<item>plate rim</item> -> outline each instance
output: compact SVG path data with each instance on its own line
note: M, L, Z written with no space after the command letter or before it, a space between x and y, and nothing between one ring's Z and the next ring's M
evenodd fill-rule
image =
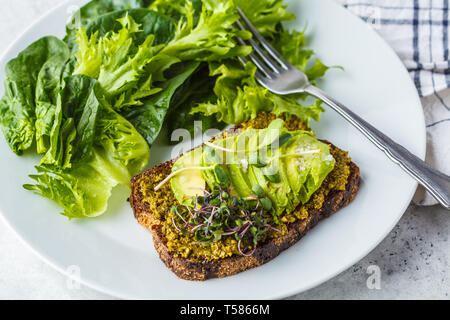
M408 202L404 204L401 210L402 214L392 223L387 232L374 242L366 252L355 258L355 262L344 265L328 276L323 279L319 279L309 285L299 289L294 289L286 290L282 293L271 295L260 300L266 300L283 299L305 292L326 282L340 274L365 257L371 252L387 237L403 216L407 209L410 205L419 184L413 180ZM0 219L24 245L40 259L57 271L68 278L72 279L71 275L48 256L42 252L31 243L26 240L12 225L0 208ZM11 54L12 49L20 43L27 33L62 7L75 2L80 2L80 0L65 0L60 3L37 18L14 39L0 57L0 65L7 62L6 57ZM406 67L392 47L382 38L380 34L352 13L345 9L342 5L331 0L326 0L329 4L347 12L355 22L366 29L366 32L370 32L383 43L384 50L390 51L390 53L397 62L408 75L410 85L415 86ZM83 285L100 293L108 295L112 298L116 298L128 300L136 299L136 297L121 293L109 288L95 283L82 277L75 279ZM427 135L425 117L419 94L416 89L415 99L421 112L417 113L421 116L422 141L420 145L420 154L416 154L421 160L425 160L427 148ZM86 3L89 0L81 0Z

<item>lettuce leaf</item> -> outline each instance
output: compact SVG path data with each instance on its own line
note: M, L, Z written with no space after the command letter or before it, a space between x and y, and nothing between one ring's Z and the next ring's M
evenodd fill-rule
M94 152L101 156L101 158L107 160L106 166L111 168L105 171L118 183L129 186L132 177L142 171L148 163L150 155L150 150L148 145L143 137L129 121L112 109L112 107L103 103L97 126L96 135L94 142Z
M87 165L77 167L69 171L56 171L51 168L40 166L36 167L39 174L29 176L37 182L34 185L30 184L24 185L25 189L32 191L41 196L54 201L64 209L63 215L71 218L83 218L99 216L107 210L107 200L110 196L114 182L107 179L101 174L102 166L103 162L99 158L98 161L93 161Z
M194 121L200 119L206 121L206 127L212 122L208 120L212 115L216 117L217 122L224 122L230 124L236 124L254 117L261 111L268 111L277 114L295 115L308 124L312 118L318 122L322 109L320 101L315 101L311 104L304 106L305 102L296 102L305 99L306 95L279 96L269 92L258 84L255 80L255 66L250 63L245 67L231 54L222 54L221 58L214 56L202 59L202 54L198 59L208 61L210 68L209 79L216 82L212 93L216 98L207 99L184 105L180 114L191 116L185 116L186 121L181 121L180 116L172 116L175 125L192 129L187 120ZM287 60L305 72L313 83L324 75L328 69L320 60L314 58L314 52L306 48L305 32L283 30L281 23L296 18L293 14L287 12L281 0L234 0L235 5L241 8L264 36L268 38ZM182 10L177 10L187 16L183 23L189 26L191 20L188 9ZM204 4L202 15L205 15L211 2L207 0ZM191 28L189 32L190 38L194 33L195 28ZM236 9L230 9L229 19L233 19L231 13ZM182 1L176 1L178 9L183 1ZM240 47L239 50L245 51L247 47ZM242 52L238 55L244 56L247 54ZM184 49L192 50L187 45ZM240 34L238 36L244 37L249 36ZM223 6L225 2L221 2Z
M243 67L239 61L234 61L230 60L222 64L210 64L210 76L217 77L214 88L214 92L217 97L217 102L211 102L201 103L193 108L191 113L195 114L200 112L208 116L215 115L218 121L230 124L235 124L240 123L256 115L260 111L270 111L272 105L267 104L265 97L268 92L254 83L253 77L256 67L250 63ZM246 85L246 82L253 84L250 86Z
M172 133L177 129L183 128L189 131L192 137L196 134L195 130L197 129L196 123L202 126L201 130L204 132L209 129L224 129L225 123L217 121L215 116L208 116L201 113L191 114L192 108L199 104L218 100L213 91L214 83L209 76L209 72L208 65L203 63L197 70L176 92L172 100L168 116L165 123L168 129L168 139L171 144L176 144L178 141L171 141Z
M110 198L112 189L119 184L129 185L130 178L144 169L148 162L150 153L147 143L131 124L125 119L114 111L110 106L102 104L97 121L96 138L93 142L91 152L79 162L75 162L71 168L62 168L53 165L43 164L36 167L39 174L30 176L37 183L24 185L25 189L33 191L42 196L51 199L65 209L62 214L70 218L89 218L99 216L107 210L108 199ZM66 139L65 143L69 144L70 139Z
M236 6L240 8L264 37L277 38L278 34L281 29L281 23L285 21L295 20L295 15L286 11L286 5L283 5L283 0L235 0Z
M304 106L297 101L305 96L300 95L286 96L279 96L270 92L256 83L255 76L256 68L252 63L248 63L244 66L237 61L230 60L221 64L210 64L210 76L218 76L215 85L214 92L218 98L216 102L201 103L192 108L191 114L201 113L208 116L215 115L218 121L230 124L238 124L248 119L256 117L257 113L262 111L271 112L277 115L295 115L307 124L313 119L318 121L323 110L320 102L316 101L311 106Z
M138 44L135 34L142 34L141 24L137 23L127 10L124 17L117 20L122 27L117 32L111 31L106 33L105 37L99 37L98 30L89 37L87 31L82 29L78 32L77 39L79 49L76 55L78 61L73 74L82 74L97 79L113 107L118 110L128 106L138 106L143 104L142 100L160 92L161 88L153 86L153 81L164 81L164 71L179 60L178 58L160 54L164 44L155 45L155 35L149 34L142 44ZM155 28L154 32L160 31L166 33L171 22L161 23L159 15L154 12L148 15L143 15L148 19L152 19ZM168 33L166 40L171 37Z
M82 75L75 75L64 78L63 88L58 95L58 100L55 106L55 115L50 136L50 145L37 168L38 173L30 176L37 184L28 184L23 187L54 201L64 208L63 215L72 218L82 218L99 216L105 212L112 189L119 184L128 185L131 178L144 169L149 160L150 150L145 140L128 121L116 112L112 108L102 96L103 92L96 80Z
M329 68L329 67L325 65L318 59L314 59L314 62L312 66L310 64L314 57L314 51L306 48L306 44L305 33L294 30L290 31L284 30L279 34L279 38L274 41L274 46L288 62L305 72L312 84L317 80L325 75Z
M145 101L143 105L137 108L131 108L122 112L125 118L129 120L147 141L151 146L158 136L170 107L172 106L173 97L177 91L190 76L196 71L200 64L199 62L192 61L175 65L171 70L174 75L162 84L162 91Z
M234 37L250 38L250 33L238 31L233 27L239 17L233 0L224 0L220 1L210 0L203 0L203 7L197 24L195 24L195 10L192 2L187 0L184 8L185 18L179 21L174 39L161 51L164 54L177 57L182 60L212 61L241 56L246 56L251 52L251 48L246 46L239 46Z

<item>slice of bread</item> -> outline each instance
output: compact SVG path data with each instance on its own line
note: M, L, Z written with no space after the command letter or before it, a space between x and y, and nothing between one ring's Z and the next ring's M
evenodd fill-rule
M143 201L145 197L141 182L143 178L155 185L170 174L175 160L172 160L161 164L137 176L131 181L132 193L130 199L130 203L133 209L135 217L142 226L151 231L155 247L162 261L171 270L181 279L197 281L203 281L213 278L221 278L233 275L264 264L276 257L282 252L296 243L312 228L322 219L329 216L348 204L353 200L359 188L360 180L360 170L353 162L349 162L349 176L344 190L331 188L325 198L321 207L309 210L307 217L288 224L287 231L283 235L276 238L272 238L259 245L251 257L236 255L225 258L213 260L184 258L170 251L167 245L167 240L163 231L163 217L159 214L170 209L173 203L167 203L166 199L152 199L155 207L159 208L158 215L153 211L147 201ZM330 144L333 149L340 150L328 142L323 141ZM171 189L167 187L164 191L170 193ZM242 128L241 124L234 129Z

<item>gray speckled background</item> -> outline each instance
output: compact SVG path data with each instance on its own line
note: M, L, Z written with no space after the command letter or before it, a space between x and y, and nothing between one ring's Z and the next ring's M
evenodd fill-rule
M320 286L291 298L294 299L450 299L450 245L449 241L450 219L450 213L444 209L437 207L422 208L412 205L408 209L399 223L382 243L360 262L338 276ZM381 278L380 289L368 289L366 283L369 276L366 269L372 265L378 265L381 271Z
M288 299L449 299L450 287L450 245L449 241L450 227L450 212L438 207L421 208L411 205L399 223L386 239L363 260L333 279L313 289ZM0 222L0 299L111 299L111 297L85 287L69 291L66 277L51 268L31 252L4 223ZM8 4L3 6L0 15L0 53L4 52L10 43L31 23L53 7L59 4L62 0L2 0ZM367 273L368 267L374 265L378 266L381 272L380 289L369 289L366 282L371 275Z

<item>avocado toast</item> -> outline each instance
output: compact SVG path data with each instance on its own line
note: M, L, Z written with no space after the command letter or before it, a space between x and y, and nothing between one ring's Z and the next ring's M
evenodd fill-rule
M345 152L325 141L316 140L303 123L294 116L287 119L268 113L260 113L256 118L243 123L217 137L207 144L181 156L177 159L163 163L133 178L130 202L139 223L152 232L155 247L162 261L180 278L198 281L229 276L261 265L269 261L294 244L322 219L329 216L352 201L358 190L360 179L359 170ZM231 154L236 158L242 148L235 145L243 133L253 130L261 141L270 141L256 144L258 150L271 144L273 137L265 140L262 136L269 127L282 126L277 146L263 159L252 161L236 161L231 165L223 165L216 159L206 163L205 158L213 150ZM259 174L271 166L271 158L276 152L284 164L275 172ZM201 149L200 161L189 162L184 171L182 167L188 154L194 154ZM235 148L221 147L221 142L234 138ZM302 144L302 153L293 155L291 145ZM295 187L294 178L301 180L300 189ZM220 178L221 169L225 167L226 178ZM250 159L254 152L246 152L245 159ZM198 188L188 186L194 181ZM288 169L289 165L297 167L292 171ZM233 166L242 168L237 173ZM245 151L253 148L246 144ZM303 179L301 171L307 169ZM194 168L205 168L201 172Z

